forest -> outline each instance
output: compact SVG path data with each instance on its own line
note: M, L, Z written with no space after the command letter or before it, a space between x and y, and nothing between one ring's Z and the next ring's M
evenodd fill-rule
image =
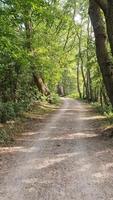
M0 121L3 123L16 117L22 112L28 109L29 105L34 101L44 99L51 102L56 99L58 95L63 96L68 96L83 99L89 102L96 102L101 108L102 112L112 112L113 100L113 29L112 24L113 18L112 14L113 5L113 1L95 0L86 1L80 0L25 0L1 0L0 3Z
M0 0L0 200L113 200L113 0Z

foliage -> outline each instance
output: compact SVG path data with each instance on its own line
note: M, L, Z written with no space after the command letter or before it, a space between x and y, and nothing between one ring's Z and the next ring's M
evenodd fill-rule
M79 99L79 94L77 93L72 93L67 96L74 99Z
M50 1L42 0L37 1L35 0L28 0L24 1L18 0L3 0L0 4L0 112L0 121L5 122L14 118L21 114L25 110L36 100L47 100L56 103L60 100L57 95L57 86L60 85L63 89L64 95L83 98L89 101L97 102L101 103L102 108L106 106L109 102L98 65L96 59L94 35L92 30L91 23L88 16L88 2L83 0L77 1L70 0L62 1L60 0L56 1L48 0ZM43 85L49 88L50 93L47 98L39 89L33 77L34 74L42 79Z
M60 103L61 101L60 100L60 96L59 98L58 94L54 93L52 93L50 97L50 101L51 103L56 105Z
M0 130L0 144L9 144L7 143L11 142L12 139L11 138L9 135L8 133L7 135L7 131L5 129L1 129L3 130Z

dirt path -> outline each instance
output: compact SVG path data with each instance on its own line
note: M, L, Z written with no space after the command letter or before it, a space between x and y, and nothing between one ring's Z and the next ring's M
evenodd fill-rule
M21 145L11 148L9 154L9 163L13 162L1 170L0 199L1 200L73 200L113 200L113 143L110 139L106 141L104 138L100 137L98 131L100 118L94 113L88 105L75 100L65 99L62 108L48 120L44 126L37 132L30 133L25 139L26 140L25 145ZM5 150L4 155L5 157Z

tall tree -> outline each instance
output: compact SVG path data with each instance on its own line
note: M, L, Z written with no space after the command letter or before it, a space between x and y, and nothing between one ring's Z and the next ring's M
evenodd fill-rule
M90 0L89 3L89 12L91 20L94 30L95 36L96 48L96 52L99 65L102 73L103 79L110 101L113 107L113 63L112 59L108 50L107 43L107 38L106 27L105 23L103 19L102 11L100 5L100 1L96 2L98 1ZM110 43L111 45L111 42Z

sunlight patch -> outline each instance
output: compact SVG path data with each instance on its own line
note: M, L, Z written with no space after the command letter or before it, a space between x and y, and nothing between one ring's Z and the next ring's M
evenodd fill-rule
M91 116L87 117L79 117L83 120L87 120L94 119L106 119L106 117L104 116Z
M0 153L10 153L19 151L24 147L21 146L17 146L19 147L1 147L0 149Z
M93 176L97 178L102 178L103 177L102 173L98 172L99 173L95 173Z
M26 166L23 166L23 169L29 169L27 170L34 169L39 169L37 170L45 168L52 166L57 163L59 163L67 159L78 155L78 153L74 152L75 153L70 153L60 154L57 156L53 158L46 157L48 158L44 159L43 158L31 160L28 161Z
M40 138L39 141L45 141L50 140L48 141L62 140L66 140L75 139L79 137L86 138L96 137L98 135L94 133L88 133L84 132L86 133L80 132L76 132L78 133L66 134L61 135L63 136L50 137Z

